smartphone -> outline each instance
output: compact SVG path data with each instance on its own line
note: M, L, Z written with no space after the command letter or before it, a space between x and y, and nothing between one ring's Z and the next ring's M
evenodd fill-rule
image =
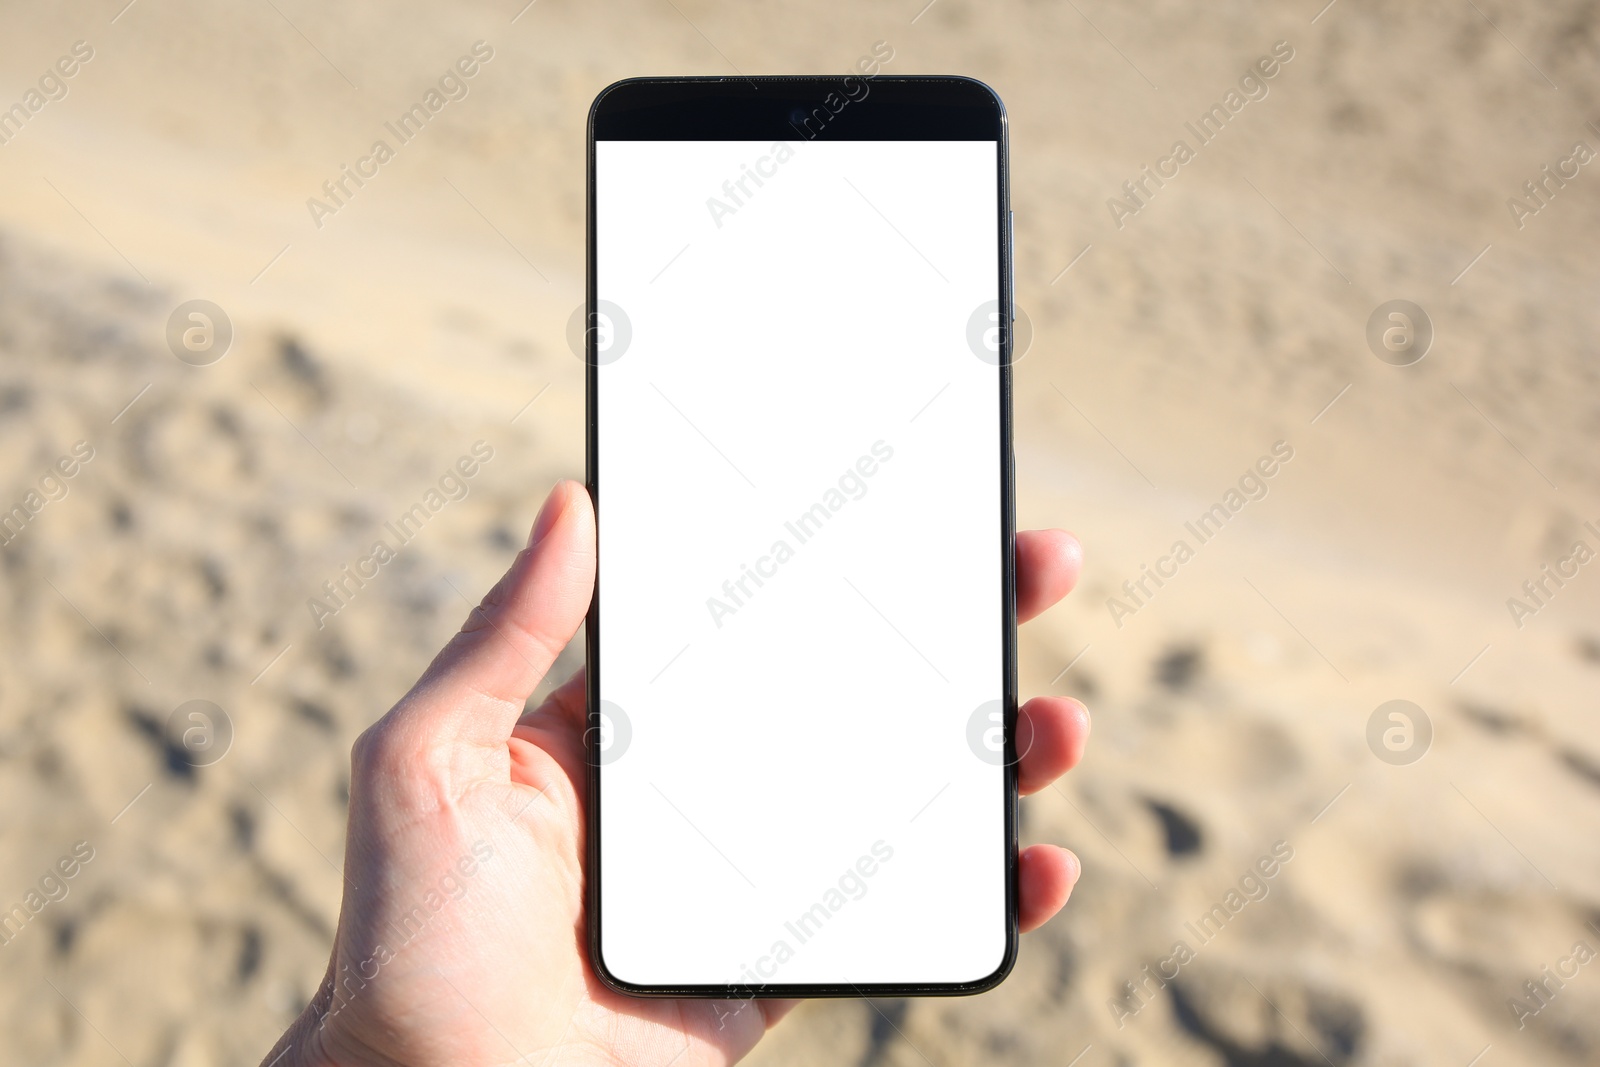
M604 983L625 994L722 998L971 994L998 985L1013 964L1017 944L1014 536L1010 397L1012 292L1005 111L995 92L970 78L861 76L648 79L617 82L596 98L589 122L587 302L582 320L587 379L587 477L598 517L598 588L587 621L589 786L587 916L592 966Z

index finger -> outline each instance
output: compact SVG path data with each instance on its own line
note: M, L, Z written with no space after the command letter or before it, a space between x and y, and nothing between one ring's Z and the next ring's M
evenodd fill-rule
M1067 595L1076 584L1082 561L1082 546L1074 535L1063 530L1018 531L1015 546L1017 613L1019 624L1037 616Z

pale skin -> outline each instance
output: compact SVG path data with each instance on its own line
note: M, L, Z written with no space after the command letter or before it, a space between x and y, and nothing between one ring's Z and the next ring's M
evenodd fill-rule
M343 902L329 969L317 996L262 1062L275 1067L417 1067L531 1064L720 1067L743 1058L796 1001L637 999L613 993L594 976L587 959L584 911L585 689L581 670L530 713L524 704L583 621L594 588L595 518L586 489L570 480L554 487L531 531L528 547L400 702L358 738L353 748ZM1023 795L1043 789L1079 762L1089 734L1088 712L1074 699L1042 695L1024 703L1019 735L1033 738L1017 769ZM1017 616L1025 622L1072 590L1082 553L1072 534L1050 529L1017 534ZM1018 898L1021 929L1037 929L1064 905L1081 869L1072 852L1038 843L1020 852Z

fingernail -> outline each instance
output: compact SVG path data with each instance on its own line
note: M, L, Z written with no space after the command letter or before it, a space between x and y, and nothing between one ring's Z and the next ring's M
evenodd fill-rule
M548 535L565 508L567 494L565 481L556 484L539 512L531 532L527 546L529 549L533 548Z

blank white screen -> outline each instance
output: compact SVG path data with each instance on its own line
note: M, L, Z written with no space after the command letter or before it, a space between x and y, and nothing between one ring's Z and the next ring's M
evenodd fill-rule
M999 370L968 347L969 319L1000 294L996 142L596 142L596 296L626 313L631 338L597 373L600 697L625 712L629 737L601 766L601 957L613 976L640 985L973 982L1001 965L1005 945L1004 772L969 747L969 721L980 705L1001 699L1004 681Z

